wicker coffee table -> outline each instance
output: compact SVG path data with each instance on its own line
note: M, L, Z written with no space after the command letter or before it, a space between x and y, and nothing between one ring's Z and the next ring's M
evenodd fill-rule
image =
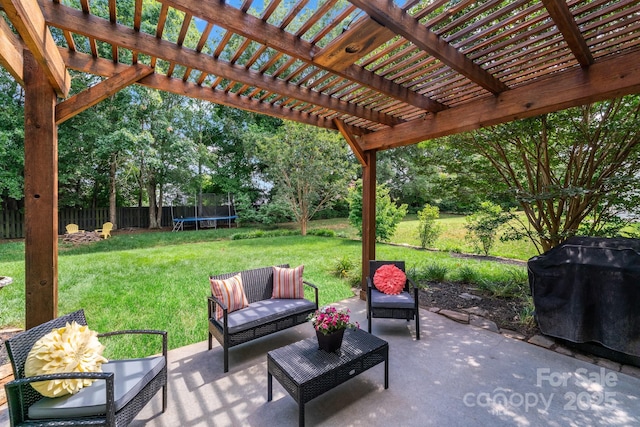
M341 349L332 354L319 349L316 337L306 339L269 352L267 356L268 368L268 401L272 401L272 378L275 377L299 405L299 425L304 427L304 407L305 403L374 366L380 363L385 362L384 387L388 389L388 351L389 347L387 342L360 329L346 329Z

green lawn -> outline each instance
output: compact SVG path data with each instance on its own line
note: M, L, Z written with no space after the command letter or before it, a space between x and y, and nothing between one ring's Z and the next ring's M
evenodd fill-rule
M438 222L442 227L442 233L431 249L467 253L474 253L473 246L465 240L465 217L461 215L442 214ZM526 240L502 242L497 238L490 255L516 259L524 261L538 254L532 243ZM418 222L416 215L408 215L398 226L391 242L419 246L420 242L417 232ZM346 219L325 220L313 221L310 228L324 228L333 229L338 233L351 238L358 238L357 230L349 224ZM287 227L296 228L296 224L288 224Z
M209 294L208 275L284 263L305 265L304 277L319 287L320 303L324 305L353 296L353 290L348 281L335 277L332 273L333 266L342 258L349 258L359 271L362 243L352 239L309 236L294 236L239 240L229 240L228 235L248 229L234 230L213 230L135 234L114 234L113 238L93 244L74 247L61 246L59 261L59 313L63 314L81 308L85 309L90 326L98 331L138 328L162 329L169 331L170 349L205 340L207 336L206 299ZM19 241L0 245L0 275L14 277L14 283L0 290L0 327L24 325L24 244ZM469 266L485 277L502 277L511 267L499 263L453 258L446 252L427 251L389 245L378 244L377 259L405 259L409 269L418 269L435 264L444 266L453 278L458 268ZM113 347L107 358L131 353L135 345L135 354L143 354L147 349L133 342L126 341Z
M450 215L444 214L438 221L442 227L442 232L433 247L439 250L460 252L467 253L474 253L473 245L465 240L466 229L464 228L465 222L464 216L458 215ZM527 240L502 242L497 238L494 246L491 251L490 255L522 260L526 260L538 254L532 243ZM418 221L416 216L408 216L399 225L393 237L392 242L403 243L419 246L420 242L417 232L418 226Z

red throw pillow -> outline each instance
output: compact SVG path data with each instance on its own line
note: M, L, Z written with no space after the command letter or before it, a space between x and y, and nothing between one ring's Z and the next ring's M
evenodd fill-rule
M405 286L406 282L406 275L403 271L393 264L387 264L378 268L375 273L373 279L374 286L381 292L391 295L396 295L401 293Z

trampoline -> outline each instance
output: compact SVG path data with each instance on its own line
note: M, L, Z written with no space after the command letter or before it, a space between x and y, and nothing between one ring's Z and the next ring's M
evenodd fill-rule
M201 217L174 218L173 221L174 224L172 232L180 231L184 231L184 223L194 223L196 227L196 231L198 228L199 223L201 227L208 227L217 228L218 222L221 221L227 221L228 226L230 229L232 220L236 219L238 215L233 215L229 216L223 216Z

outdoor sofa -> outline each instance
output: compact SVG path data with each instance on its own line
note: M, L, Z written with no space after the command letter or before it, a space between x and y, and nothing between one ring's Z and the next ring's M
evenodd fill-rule
M273 267L264 267L238 272L210 276L210 280L225 280L240 274L242 279L242 283L249 306L242 309L230 312L225 304L212 294L208 299L209 336L208 338L209 350L212 350L212 338L216 338L223 348L224 356L224 372L228 372L229 367L228 354L229 348L306 322L309 315L315 312L318 307L318 287L304 280L304 285L313 289L315 296L315 301L310 301L304 298L290 299L272 298L273 288ZM215 314L217 305L223 309L223 316L218 320ZM283 264L275 267L288 268L289 264Z

